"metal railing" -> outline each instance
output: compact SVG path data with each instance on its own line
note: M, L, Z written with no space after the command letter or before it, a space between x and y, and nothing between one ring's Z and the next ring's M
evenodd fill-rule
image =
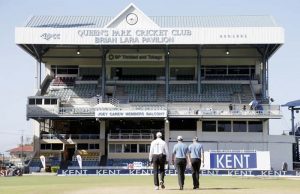
M100 135L98 134L41 134L41 139L58 139L62 140L71 139L85 139L83 140L92 139L100 139Z
M227 104L221 103L223 104L201 103L190 103L192 104L184 103L177 103L177 105L173 103L165 104L165 106L159 106L139 105L137 104L133 105L127 104L127 105L110 108L92 107L57 107L39 106L35 106L27 105L27 118L36 117L48 117L71 116L80 116L95 117L95 111L108 110L128 111L143 110L168 110L168 116L176 116L180 115L185 116L227 116L275 116L280 117L281 115L280 105L262 105L262 110L251 110L249 105L245 104L232 104L232 111L229 107L229 103Z

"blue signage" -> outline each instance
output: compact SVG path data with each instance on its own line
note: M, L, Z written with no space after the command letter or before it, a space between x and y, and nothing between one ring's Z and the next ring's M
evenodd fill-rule
M257 157L256 153L210 153L210 169L253 169L257 168Z

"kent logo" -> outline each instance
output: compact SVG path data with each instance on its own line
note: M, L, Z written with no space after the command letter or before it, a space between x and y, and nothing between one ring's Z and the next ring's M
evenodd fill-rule
M257 168L257 160L256 153L210 153L210 168L213 169L250 169Z

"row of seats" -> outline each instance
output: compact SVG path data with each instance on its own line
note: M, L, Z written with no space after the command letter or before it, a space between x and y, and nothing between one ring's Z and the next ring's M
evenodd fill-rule
M108 159L107 162L107 166L116 166L125 167L129 165L129 164L133 164L135 162L142 162L143 166L149 166L149 161L146 159Z
M94 81L99 79L101 77L98 75L83 75L81 78L82 81Z
M243 90L241 90L241 85L239 84L203 84L201 88L201 93L199 96L197 93L197 85L195 84L172 84L174 85L170 85L170 89L169 100L172 101L180 101L191 102L195 101L212 102L230 102L232 99L232 95L235 93L239 93Z
M118 78L121 80L156 80L156 75L123 75Z
M128 96L130 102L153 102L157 101L157 92L156 94L157 89L157 85L153 84L132 84L130 85L126 85L124 89L125 89L125 92L127 92Z
M83 167L87 166L91 167L92 166L99 166L99 161L84 161L83 159L82 164ZM69 166L75 167L79 166L78 162L76 161L71 161L69 164Z
M75 77L58 77L54 78L51 85L56 86L70 86L74 85L75 81Z
M206 76L205 75L204 80L248 80L253 79L253 77L247 76L230 76L224 75L221 75L217 76Z
M72 88L68 88L50 89L50 90L47 95L50 96L60 97L62 100L66 100L70 97L90 98L100 94L100 90L97 86L97 84L77 84Z

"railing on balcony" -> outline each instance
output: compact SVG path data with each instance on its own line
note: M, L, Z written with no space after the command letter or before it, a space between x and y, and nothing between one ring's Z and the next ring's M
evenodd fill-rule
M232 104L232 108L229 108L229 104L223 104L201 103L171 103L163 105L156 106L154 105L152 106L140 104L121 106L113 108L101 108L97 107L93 108L89 107L58 107L36 106L27 106L27 118L36 117L53 117L68 116L95 117L95 111L108 110L128 111L129 110L133 111L138 110L168 110L168 116L219 116L263 116L270 117L275 116L280 117L281 115L280 105L262 105L262 110L251 110L249 105L237 104Z
M130 140L128 139L133 140L131 139L136 140L153 140L154 138L153 134L139 133L111 133L113 134L108 134L108 139L111 140Z
M59 139L61 140L74 139L72 140L76 139L80 139L84 140L91 139L91 140L96 139L100 139L100 135L98 134L41 134L41 139Z

